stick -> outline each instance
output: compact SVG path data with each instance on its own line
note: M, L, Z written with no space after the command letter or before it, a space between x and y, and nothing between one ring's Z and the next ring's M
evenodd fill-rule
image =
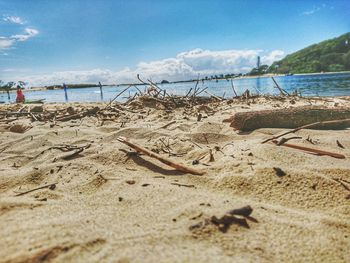
M163 126L162 126L159 128L157 129L164 129L173 124L177 122L176 121L172 121L168 123Z
M36 121L38 121L37 117L35 115L31 113L30 112L30 116Z
M188 167L182 164L176 163L149 150L130 142L129 140L123 137L118 137L117 140L125 144L139 152L141 152L149 156L158 160L163 163L176 169L176 170L197 175L202 175L205 173L189 167Z
M235 90L232 79L231 77L231 86L235 95L236 98L238 96Z
M196 93L196 97L197 96L203 92L207 89L209 88L207 87L204 88L200 91Z
M51 184L39 187L23 192L21 192L15 195L16 196L20 196L34 191L42 189L47 188L55 187L57 183L52 183L54 184Z
M217 96L206 91L204 91L205 93L215 98L220 101L224 100L223 99Z
M282 95L286 95L289 96L289 93L282 89L274 78L275 77L271 77L274 82L276 86L279 90Z
M113 102L122 94L131 87L133 86L131 85L129 85L129 86L116 95L109 103L106 107L105 109L109 108L112 103Z
M196 185L191 185L176 183L170 183L173 185L182 186L192 188L196 187L194 186Z
M277 139L285 135L296 132L297 131L303 129L308 129L317 126L321 125L320 126L336 124L344 124L349 123L349 127L350 125L350 119L345 119L341 120L335 120L329 121L317 122L301 126L290 131L284 133L277 136L272 137L263 141L262 144L267 142L273 140Z
M302 146L291 144L285 143L280 146L283 146L296 149L302 150L307 152L312 153L319 155L325 155L340 159L345 159L345 157L344 155L330 152L316 149ZM277 145L278 142L275 140L271 141Z
M285 143L290 140L295 139L300 139L303 137L296 136L295 137L285 138L281 138L281 140L276 144L279 146Z

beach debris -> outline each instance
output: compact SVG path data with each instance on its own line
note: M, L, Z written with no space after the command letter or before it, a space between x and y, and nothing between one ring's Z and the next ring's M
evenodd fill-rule
M339 147L344 149L345 147L338 141L340 140L336 140L336 142L338 146Z
M230 79L231 81L231 85L233 92L235 96L235 97L239 97L238 96L233 84L232 78Z
M312 138L311 139L309 135L308 134L308 138L305 140L314 145L315 143Z
M273 167L273 169L278 177L282 177L286 175L286 174L282 169L277 167Z
M196 215L191 217L190 220L195 220L201 217L203 214L201 211L200 213Z
M160 155L140 146L137 145L129 141L127 138L123 137L118 137L117 140L125 144L139 152L143 153L151 157L156 159L165 164L174 168L179 171L196 175L202 175L205 173L202 171L200 171L184 165L179 163L177 163L167 158L160 156Z
M21 124L16 124L12 125L9 129L11 132L16 133L23 133L30 129L31 128L33 127Z
M209 162L214 162L215 160L212 150L210 148L209 153Z
M132 185L136 183L136 181L134 180L126 180L126 183Z
M286 91L280 87L276 80L275 81L274 77L271 77L273 81L276 86L274 87L277 88L280 92L281 96L290 96L290 94Z
M39 105L32 107L30 110L31 113L42 113L44 111L43 106L37 106Z
M316 149L308 147L285 143L280 146L283 146L300 150L304 151L308 153L317 155L322 156L324 155L340 159L345 159L345 156L341 154L329 152L327 151ZM276 140L271 141L277 145L277 140Z
M261 128L298 128L302 127L302 129L342 129L350 126L350 108L329 108L321 106L300 106L302 107L288 108L284 108L272 110L268 110L241 112L236 113L229 119L224 120L227 121L232 121L230 126L237 130L244 131L250 131Z
M54 190L56 188L56 184L58 183L54 183L50 184L42 186L28 190L29 191L21 192L18 193L14 196L19 196L24 195L31 192L42 189L47 188L51 190Z
M159 129L165 129L171 125L175 123L176 123L176 121L172 121L158 128Z
M288 134L293 133L302 129L328 129L341 129L345 128L350 127L350 118L346 119L345 119L326 121L316 122L298 127L292 130L288 131L276 136L274 136L270 138L263 141L262 143L265 143L269 141L277 139Z
M178 186L180 187L181 186L190 188L194 188L196 186L194 185L190 185L186 184L174 183L176 182L170 184Z
M197 116L197 122L201 121L202 117L202 114L200 112Z
M66 152L74 151L74 152L67 155L60 156L59 158L65 160L69 160L75 157L80 153L87 149L92 145L90 144L89 144L81 146L73 145L64 144L60 145L56 145L52 146L45 150L41 152L42 155L45 151L53 149L57 149L61 151ZM56 162L56 157L55 160Z
M294 136L296 137L292 137L286 138L282 137L277 143L278 147L279 146L290 140L295 139L300 139L303 137Z
M235 209L228 211L228 214L235 215L240 215L246 217L250 216L250 214L251 214L253 210L251 206L247 205L249 206L240 207L242 208Z
M84 111L74 114L66 116L64 116L56 118L56 121L68 121L74 119L80 119L86 116L93 115L95 115L101 109L98 107L93 107L92 109L88 109Z
M250 205L239 208L227 211L224 215L218 218L217 216L213 216L209 218L204 219L204 221L202 221L190 226L189 229L191 231L205 227L207 225L211 224L217 226L219 231L223 232L221 233L226 233L232 224L236 224L249 229L250 227L247 221L247 219L254 222L258 222L256 219L250 216L253 211L253 210Z

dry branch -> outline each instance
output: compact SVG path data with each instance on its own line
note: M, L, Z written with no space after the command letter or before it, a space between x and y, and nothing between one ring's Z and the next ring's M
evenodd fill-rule
M336 129L341 127L345 128L346 127L350 127L350 119L344 119L340 120L336 120L320 122L317 122L301 126L297 128L290 131L285 132L281 134L270 138L263 141L262 143L265 143L269 141L277 139L285 135L296 132L297 131L303 129L309 129L319 127L331 129Z
M129 140L123 137L118 137L117 140L125 144L139 152L141 152L145 154L162 162L163 163L176 169L176 170L197 175L202 175L205 173L204 172L188 167L182 164L180 164L159 155L147 149L130 142Z
M334 153L322 150L312 148L303 146L296 145L292 144L285 143L280 146L283 146L287 147L301 150L310 153L322 156L323 155L329 156L340 159L345 159L345 156L341 154ZM277 145L279 143L275 140L271 141Z

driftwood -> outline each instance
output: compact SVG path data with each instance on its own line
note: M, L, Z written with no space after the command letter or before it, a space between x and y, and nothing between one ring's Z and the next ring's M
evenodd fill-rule
M245 131L250 131L261 128L297 128L306 125L311 125L303 128L316 129L340 129L350 127L350 122L344 119L350 119L350 108L329 108L321 107L303 106L299 107L286 109L269 110L246 112L239 112L233 115L229 120L232 124L230 126L238 130ZM328 121L336 120L338 121L334 123L325 123ZM338 120L344 120L339 122Z
M309 153L318 155L322 156L324 155L329 156L340 159L345 159L345 156L341 154L334 153L322 150L312 148L303 146L296 145L292 144L284 143L280 145L283 146L287 147L301 150ZM277 145L278 145L278 142L275 140L271 141Z
M182 164L177 163L167 158L161 156L147 149L130 142L129 140L123 137L118 137L117 140L125 144L139 152L141 152L145 154L162 162L163 163L176 169L176 170L197 175L202 175L205 173L204 172L188 167Z

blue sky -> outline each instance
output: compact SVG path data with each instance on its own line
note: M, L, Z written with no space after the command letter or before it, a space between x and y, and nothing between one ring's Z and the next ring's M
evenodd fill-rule
M0 0L0 80L23 80L38 84L52 84L56 82L93 82L100 81L114 83L129 81L135 78L137 72L157 80L162 78L175 79L182 79L204 74L246 71L255 64L256 56L260 55L265 63L269 63L286 55L314 43L341 35L350 31L350 4L349 0L321 1L302 0L286 1L271 0L267 1L200 0L78 0Z

